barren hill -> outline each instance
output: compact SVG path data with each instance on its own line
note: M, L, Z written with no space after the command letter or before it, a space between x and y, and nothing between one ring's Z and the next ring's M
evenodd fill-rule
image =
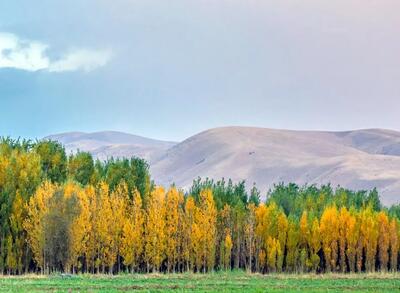
M95 157L104 160L110 157L125 157L138 156L150 161L157 159L159 155L177 143L151 139L121 132L111 131L104 131L102 132L89 133L77 132L71 132L53 135L51 135L45 138L59 141L65 146L67 153L74 152L78 150L91 152Z
M400 202L400 133L395 131L375 129L340 132L312 131L298 131L245 127L225 127L208 130L193 136L178 144L144 139L139 144L136 139L117 142L109 138L104 145L96 144L85 136L75 133L61 139L56 136L51 137L65 143L68 149L77 148L90 151L97 157L138 155L150 161L152 176L157 183L167 185L174 183L187 188L197 176L219 179L223 177L235 180L246 180L250 185L254 182L264 192L274 184L279 182L314 183L329 183L355 189L363 189L378 188L385 204ZM97 137L94 141L106 141Z

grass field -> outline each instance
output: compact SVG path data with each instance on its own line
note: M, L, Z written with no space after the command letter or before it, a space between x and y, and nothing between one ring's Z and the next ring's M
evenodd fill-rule
M233 272L229 273L193 274L175 274L165 275L161 274L139 275L120 275L116 276L94 275L81 275L68 278L57 276L44 276L30 275L19 277L0 277L0 292L121 292L141 290L147 292L175 291L180 292L196 291L201 292L326 292L400 292L400 274L378 274L340 275L333 274L321 275L270 275L248 274L241 272Z

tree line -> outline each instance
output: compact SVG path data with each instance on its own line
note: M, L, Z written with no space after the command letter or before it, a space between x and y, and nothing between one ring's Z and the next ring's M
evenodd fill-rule
M52 141L25 141L3 138L0 143L0 269L3 273L20 274L31 272L51 273L55 271L99 273L138 272L207 272L215 270L245 269L250 272L272 273L279 272L350 272L397 271L400 245L399 205L386 208L381 205L377 190L353 191L339 187L307 185L301 187L295 184L278 184L268 192L266 200L261 201L260 192L255 185L248 191L244 182L218 181L196 179L187 193L173 185L166 189L152 183L147 163L139 158L97 161L88 153L83 152L67 155L62 145Z

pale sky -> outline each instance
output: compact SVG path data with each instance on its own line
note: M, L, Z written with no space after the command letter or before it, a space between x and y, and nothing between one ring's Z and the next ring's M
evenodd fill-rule
M238 125L294 129L345 130L363 128L388 128L400 131L400 1L396 0L291 0L177 0L71 0L67 1L45 0L2 0L0 4L0 134L33 138L66 131L88 131L117 130L160 139L179 140L211 127Z

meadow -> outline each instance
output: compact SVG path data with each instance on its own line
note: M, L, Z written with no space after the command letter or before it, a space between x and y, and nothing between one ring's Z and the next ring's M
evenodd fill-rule
M181 292L286 292L400 292L400 273L342 274L324 274L320 275L312 274L295 275L281 274L250 274L237 271L235 272L225 272L202 274L187 273L183 274L146 274L94 275L87 274L70 276L53 275L45 276L40 275L6 276L0 278L0 292L124 292L133 291L156 292L174 291Z

